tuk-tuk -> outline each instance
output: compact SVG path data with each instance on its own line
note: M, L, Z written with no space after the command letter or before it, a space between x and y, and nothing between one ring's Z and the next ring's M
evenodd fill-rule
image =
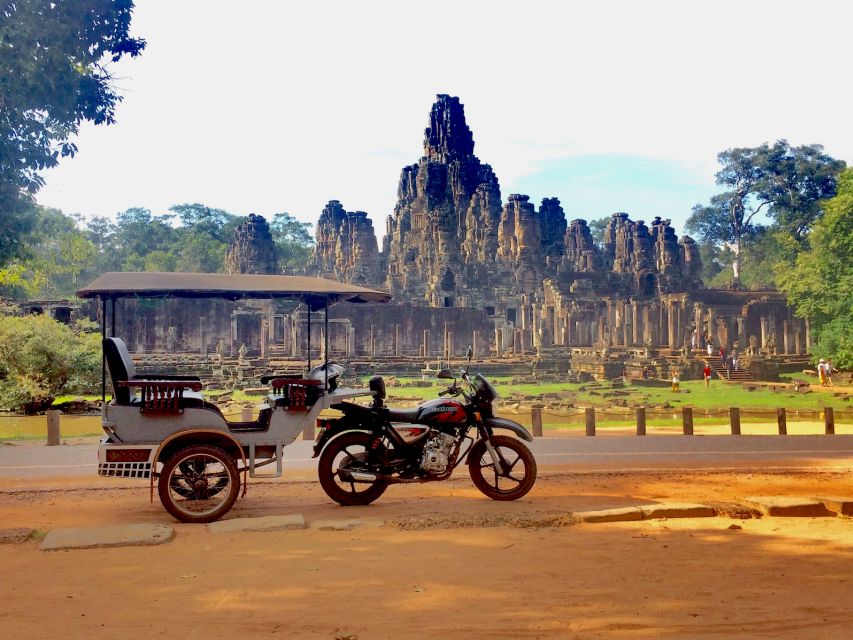
M80 298L99 298L103 348L102 383L102 425L106 435L99 445L98 472L100 476L151 479L152 500L155 478L163 507L181 522L204 523L215 521L228 512L237 499L242 481L245 496L248 477L257 477L255 469L275 463L276 473L266 473L263 477L279 477L282 473L282 449L296 439L306 426L313 426L321 410L346 398L370 394L369 390L339 388L336 381L343 368L328 362L328 313L324 313L324 364L311 369L311 314L341 302L384 303L390 299L390 294L322 278L276 275L238 275L199 273L107 272L76 293ZM308 310L308 370L303 374L281 376L265 375L259 381L270 388L256 419L246 422L228 420L217 405L202 396L202 383L199 377L161 374L138 374L124 341L116 335L116 300L124 298L156 299L189 298L292 300L305 304ZM107 372L112 390L112 400L106 401Z

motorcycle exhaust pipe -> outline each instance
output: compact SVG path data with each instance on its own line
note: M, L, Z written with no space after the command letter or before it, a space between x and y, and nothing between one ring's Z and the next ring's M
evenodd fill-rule
M423 482L423 479L416 478L406 479L399 478L383 474L379 474L359 471L353 471L346 469L339 469L337 472L338 477L345 482L353 481L351 482L372 483L380 481L390 484L405 483L416 483Z

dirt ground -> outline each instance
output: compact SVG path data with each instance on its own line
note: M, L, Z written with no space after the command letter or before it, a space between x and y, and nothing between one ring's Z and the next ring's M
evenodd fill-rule
M310 529L285 532L212 534L203 526L175 524L176 536L168 545L42 553L36 541L0 545L0 638L198 638L269 637L361 640L415 638L850 638L853 621L853 518L717 518L555 526L544 524L550 514L655 502L696 501L724 503L752 495L853 495L852 469L719 471L595 472L574 473L558 467L543 467L532 494L517 503L496 503L479 494L464 475L442 484L393 486L374 506L342 509L328 500L308 470L278 481L254 482L228 517L302 513L306 519L368 517L392 522L384 527L341 532ZM149 503L147 482L87 478L0 483L0 528L25 527L46 530L54 527L172 521L157 501Z

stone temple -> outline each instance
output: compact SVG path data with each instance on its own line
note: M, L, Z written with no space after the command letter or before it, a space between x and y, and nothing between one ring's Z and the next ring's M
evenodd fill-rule
M334 340L335 347L351 356L457 355L472 343L479 357L514 355L549 355L551 360L587 366L597 359L603 366L591 367L604 373L602 351L660 350L674 352L689 347L693 333L711 337L714 347L737 344L742 351L752 349L791 354L806 353L808 341L808 323L794 317L779 293L704 289L700 276L701 261L696 243L687 235L679 239L668 220L632 221L626 213L614 213L605 231L603 246L597 246L584 219L568 220L558 197L544 198L537 208L528 195L512 194L503 202L497 175L474 154L474 139L458 98L440 94L431 110L424 138L424 153L417 163L402 168L394 214L387 217L384 241L380 252L370 219L362 212L347 212L339 201L330 201L318 220L312 273L390 291L398 308L392 313L375 309L336 309L333 313L347 314L351 336Z
M509 194L504 202L498 179L491 167L476 156L474 138L458 98L440 94L430 111L420 160L402 169L393 215L388 215L381 250L370 218L363 211L349 211L336 199L328 202L317 221L315 254L304 272L389 291L394 297L389 305L337 305L328 318L331 358L421 368L425 359L461 357L470 344L486 370L561 373L585 371L597 376L665 377L675 365L687 376L702 363L689 349L695 331L697 347L737 347L756 376L772 375L787 364L799 368L810 345L808 321L793 316L782 295L774 291L713 290L703 287L698 246L689 236L678 238L669 220L631 220L627 213L613 213L599 247L583 219L568 220L558 197L544 197L538 207L527 194ZM154 317L172 312L141 309L134 315L142 347L162 347L164 326L172 326L183 350L209 353L224 340L231 356L243 343L262 368L278 358L296 357L306 347L306 312L266 304L210 315L192 311L193 322ZM265 219L252 215L237 230L226 257L226 270L233 273L273 273L276 269L275 249ZM311 349L318 355L324 338L319 317Z

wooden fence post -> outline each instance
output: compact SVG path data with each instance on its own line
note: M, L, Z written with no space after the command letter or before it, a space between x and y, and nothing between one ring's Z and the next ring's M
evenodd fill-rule
M543 437L542 412L542 406L533 406L531 409L531 413L532 435L535 437Z
M686 435L693 435L693 411L691 407L683 407L682 410L683 434Z
M824 407L824 414L825 434L829 435L833 435L835 432L834 411L832 407Z
M646 407L636 407L636 433L638 436L642 436L646 435Z
M47 422L47 446L55 446L60 445L60 410L46 410Z
M735 407L730 407L730 413L731 435L741 435L741 431L740 416L739 408Z
M786 411L785 408L777 408L777 417L778 431L779 435L787 435Z
M594 407L590 407L585 409L585 416L586 436L595 436L596 432L595 415L595 411Z

